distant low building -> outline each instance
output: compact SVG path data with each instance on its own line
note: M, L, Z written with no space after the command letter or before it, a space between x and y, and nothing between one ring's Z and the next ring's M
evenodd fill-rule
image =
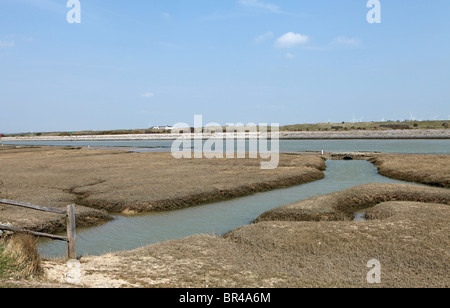
M149 129L160 130L171 130L176 129L172 126L168 125L164 126L154 126Z

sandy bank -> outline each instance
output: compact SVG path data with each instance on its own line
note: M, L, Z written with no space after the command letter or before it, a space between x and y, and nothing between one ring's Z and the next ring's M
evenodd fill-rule
M366 130L334 131L318 131L310 132L306 131L296 132L280 132L280 139L302 139L306 140L311 139L332 139L400 139L450 139L450 129L413 129L409 130L382 130L376 131ZM4 137L0 140L5 142L12 141L97 141L142 140L173 140L179 138L192 139L196 136L192 134L130 134L126 135L91 135L69 136L44 136L22 137ZM213 135L205 133L202 138L218 138L222 139L229 138L234 138L234 135L217 133ZM262 137L267 138L267 135L261 135L258 133L248 133L245 138L258 138Z

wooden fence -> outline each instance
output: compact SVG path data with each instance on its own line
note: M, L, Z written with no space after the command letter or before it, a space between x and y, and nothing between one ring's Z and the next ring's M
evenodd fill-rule
M10 200L4 199L0 199L0 204L5 204L49 213L54 213L64 215L66 215L67 219L67 235L66 237L37 232L22 229L11 226L0 225L0 230L7 231L30 234L39 237L49 238L50 239L64 241L68 243L68 259L77 259L76 248L76 232L75 209L75 205L68 205L66 210L45 207L28 203L21 202Z

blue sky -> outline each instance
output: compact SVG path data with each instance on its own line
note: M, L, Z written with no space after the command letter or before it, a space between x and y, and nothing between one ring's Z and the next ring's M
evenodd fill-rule
M0 0L0 132L57 131L139 128L183 122L193 124L194 114L202 114L205 122L232 123L277 123L284 124L351 121L354 116L368 121L386 119L407 119L412 115L418 119L448 119L450 112L450 0L381 0L382 24L369 24L365 18L369 10L366 0L219 0L147 0L143 1L81 0L81 24L69 24L65 18L69 10L66 6L67 0Z

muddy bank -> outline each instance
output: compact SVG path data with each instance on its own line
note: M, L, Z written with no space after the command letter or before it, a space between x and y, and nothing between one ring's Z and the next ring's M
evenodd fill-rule
M421 187L411 185L395 184L368 184L349 189L339 192L304 200L277 208L264 213L254 221L256 222L269 221L328 221L353 220L355 211L362 210L383 202L394 201L404 201L430 203L450 204L450 191L446 189Z
M367 262L375 258L382 263L382 284L375 287L450 287L448 259L450 206L441 204L428 204L412 202L388 202L376 205L373 209L372 220L362 222L344 221L299 222L285 221L267 221L239 228L222 237L200 235L153 245L132 251L110 254L99 257L85 257L81 259L82 271L81 285L88 287L196 287L204 288L228 287L373 287L366 282L368 270ZM66 269L65 264L59 261L45 261L47 279L62 283Z
M233 198L267 190L291 186L324 178L323 171L326 167L323 159L317 156L303 156L280 155L280 167L274 170L260 170L260 160L246 159L211 159L174 159L170 153L132 153L110 150L92 150L79 148L23 147L0 147L0 198L10 199L63 209L69 204L77 203L77 221L79 226L95 225L111 219L110 213L137 213L175 209ZM52 233L64 229L63 217L0 205L0 222L39 231Z
M213 188L209 191L201 193L195 193L196 190L201 190L203 189L193 188L191 193L181 196L176 196L152 201L140 200L131 201L127 200L113 200L108 198L96 197L88 194L78 199L78 203L88 207L104 209L110 212L118 212L126 214L133 214L158 211L164 211L180 209L192 206L222 201L245 196L256 193L277 189L285 188L310 182L322 179L324 176L322 172L318 170L310 170L298 171L298 175L255 183L228 188Z
M382 154L368 160L377 166L379 173L390 178L440 187L450 188L450 155L440 155L394 154Z

